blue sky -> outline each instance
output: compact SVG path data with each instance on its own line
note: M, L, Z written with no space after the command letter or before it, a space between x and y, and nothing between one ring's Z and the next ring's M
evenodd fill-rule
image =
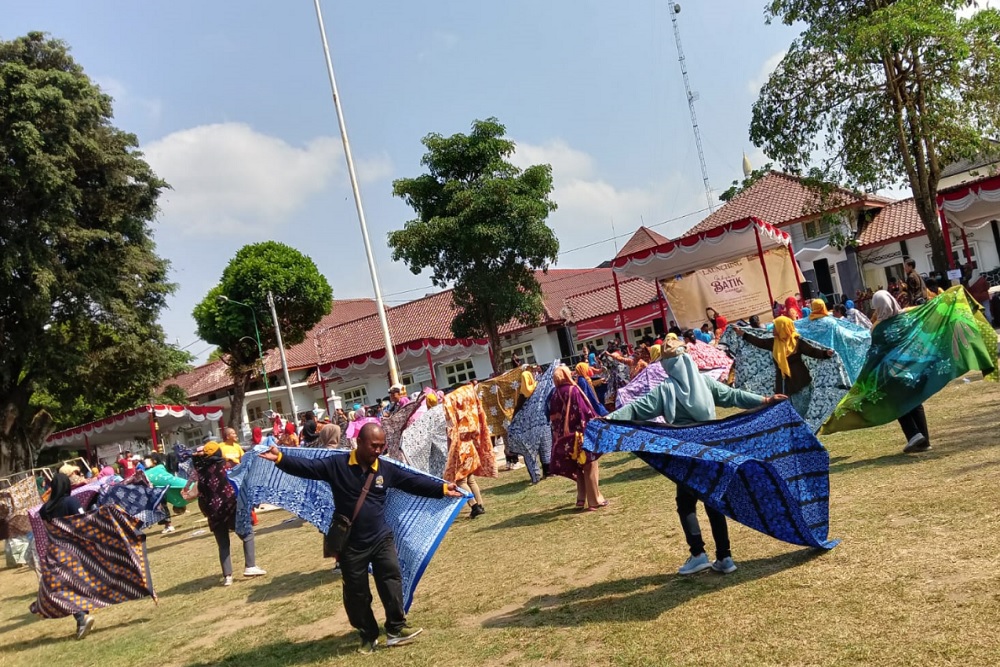
M420 174L421 138L430 131L446 134L467 130L473 119L498 116L518 144L518 163L551 162L560 209L549 218L563 249L557 267L592 267L615 254L614 232L620 245L642 223L676 237L706 215L706 205L666 1L518 0L495 2L424 1L326 2L323 8L376 257L386 298L394 304L432 291L429 280L390 260L384 237L413 215L391 192L392 179ZM169 338L204 359L212 347L197 340L191 312L241 245L267 239L280 240L312 256L333 287L336 298L370 297L372 292L344 162L311 0L168 2L37 0L5 3L1 37L7 39L38 29L69 42L77 62L115 99L116 123L137 135L154 169L175 188L164 194L155 232L159 253L172 263L171 279L179 286L162 318ZM790 27L764 24L763 0L689 1L679 15L713 189L719 193L739 176L743 150L758 167L766 160L749 143L747 129L756 89L796 34Z

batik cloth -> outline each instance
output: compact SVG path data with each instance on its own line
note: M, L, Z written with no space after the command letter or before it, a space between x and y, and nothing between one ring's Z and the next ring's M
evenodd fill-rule
M816 359L803 355L802 359L809 371L812 381L810 393L794 399L807 405L803 419L816 433L849 389L850 382L838 354L831 358ZM735 334L734 328L729 326L719 343L726 345L734 357L733 386L757 394L768 396L774 393L776 366L769 351L754 347ZM747 329L759 338L767 339L774 336L772 332L759 329Z
M198 479L198 502L200 510L208 520L209 529L213 532L224 527L230 529L234 529L237 503L237 492L227 475L226 463L220 459L203 457L194 457L194 463ZM249 535L248 531L236 533L241 536Z
M476 386L476 391L485 412L486 420L490 433L494 437L505 437L510 423L514 415L518 396L520 392L521 380L523 369L519 367L485 381L479 382Z
M180 444L174 444L174 452L177 458L178 464L178 470L177 475L185 479L190 480L195 478L193 463L193 451L189 448Z
M686 426L674 426L663 424L596 420L589 423L585 432L585 449L600 454L618 451L633 452L666 477L693 490L705 504L744 525L783 541L802 546L830 549L838 543L828 539L829 507L829 455L787 400L778 403L723 419Z
M734 360L717 346L696 341L692 343L685 343L686 354L693 360L700 371L705 372L714 371L709 375L714 379L719 380L728 376Z
M521 409L517 411L509 427L505 443L511 452L522 456L532 482L536 483L542 478L538 460L547 465L551 461L552 435L548 413L548 399L554 388L554 374L558 364L553 363L542 375L537 378L535 391L525 402Z
M872 332L872 344L858 380L836 408L831 418L823 427L823 433L832 433L888 423L911 411L943 388L948 382L970 371L980 370L988 380L997 381L997 334L982 315L982 307L959 285L919 306L878 322Z
M629 383L630 379L630 368L625 364L612 358L606 351L600 355L601 362L606 372L605 379L607 387L606 402L614 402L618 391Z
M156 599L146 552L145 537L140 531L140 520L126 514L122 508L110 504L88 513L54 519L46 524L48 539L44 548L38 548L40 576L37 601L31 605L31 611L47 618L58 618L145 597Z
M852 384L857 378L865 361L868 350L871 344L871 334L867 329L843 319L827 316L816 319L801 319L795 322L796 331L805 339L834 350L840 356L849 380Z
M385 519L393 533L401 568L405 610L409 610L416 586L447 530L468 499L464 497L424 498L392 488L387 491ZM236 519L237 533L250 530L250 511L254 505L266 502L282 508L309 522L324 534L328 531L334 512L333 494L327 482L300 478L284 473L272 463L256 456L264 447L258 447L230 472L239 489L239 500ZM317 459L333 456L350 456L348 451L326 449L280 448L284 456ZM381 465L403 465L398 462L383 458ZM404 465L407 469L426 476L423 472Z
M385 433L386 444L383 453L390 458L403 461L407 461L401 451L401 440L404 431L407 427L413 414L417 411L424 400L414 400L400 407L390 416L382 420L382 426Z
M463 480L470 475L485 477L497 477L496 463L484 410L473 385L465 385L445 396L444 406L447 422L449 442L449 450L444 479L451 481Z
M126 483L104 485L97 494L97 506L102 507L110 505L116 505L120 507L130 516L138 519L140 527L144 530L169 517L163 508L163 500L169 488L165 487L156 488L138 484Z
M84 511L88 511L91 506L95 501L101 488L112 483L112 478L108 477L97 480L89 484L71 490L71 496L76 499ZM30 510L28 514L31 525L31 530L34 540L36 553L42 554L47 548L48 540L48 535L45 522L40 515L42 504L38 504Z
M162 465L157 465L145 471L146 477L153 487L167 489L164 499L167 503L175 507L185 507L189 501L183 498L180 491L187 486L188 480L179 476L173 475Z
M40 497L34 475L32 475L15 483L11 486L0 490L0 520L5 520L7 524L7 537L19 537L31 532L32 528L29 516L29 510L42 502Z
M380 419L373 417L364 417L364 418L351 421L344 436L350 439L356 439L358 436L362 427L370 423L380 424Z
M444 404L439 404L429 409L420 417L403 431L400 447L405 462L412 467L435 477L443 477L447 463L449 447L449 441Z
M583 449L583 432L586 424L596 416L589 403L575 383L555 387L550 394L547 411L550 417L551 436L553 443L550 467L550 474L562 476L575 481L582 475L584 466L596 459L597 455Z
M667 374L662 365L658 362L649 365L644 369L630 382L618 392L616 399L616 408L620 408L646 395L655 388L667 378Z

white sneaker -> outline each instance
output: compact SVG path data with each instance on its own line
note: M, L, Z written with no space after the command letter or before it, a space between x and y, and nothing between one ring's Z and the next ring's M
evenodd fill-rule
M233 582L233 578L232 575L230 575L224 576L222 584L223 587L227 587L231 586Z
M256 577L266 575L266 571L258 567L254 566L245 568L244 573L243 572L244 577Z
M168 534L173 533L177 530L176 529L173 525L170 525L163 529L162 534Z

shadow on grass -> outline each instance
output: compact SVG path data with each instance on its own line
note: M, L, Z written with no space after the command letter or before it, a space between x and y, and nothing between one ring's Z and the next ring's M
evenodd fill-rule
M304 573L294 572L274 577L269 577L258 579L259 583L247 597L247 602L255 603L268 601L283 597L294 596L309 590L331 583L335 578L326 567L322 572L312 572ZM317 552L321 544L317 543Z
M571 504L567 506L537 512L521 514L510 518L495 524L489 525L481 529L477 532L523 527L527 527L541 525L560 518L580 513L580 511Z
M257 667L277 667L285 665L308 664L320 664L320 661L326 661L353 654L358 646L357 634L352 632L341 635L326 637L317 641L295 642L285 640L253 647L239 653L232 654L220 659L196 663L189 663L186 667L243 667L248 664Z
M2 602L8 602L27 601L32 600L37 597L37 593L34 591L33 591L19 595L6 597L2 599Z
M185 581L165 590L157 591L159 597L167 597L175 595L184 595L201 592L209 589L221 586L222 575L220 571L218 574L209 575L196 579Z
M557 595L537 596L527 601L520 609L485 620L481 625L486 628L530 627L571 627L586 624L645 621L656 619L666 612L699 596L768 576L806 563L827 552L815 549L805 549L773 557L740 562L737 573L723 576L710 572L689 577L671 573L606 581L573 589Z
M37 648L43 645L61 644L65 642L76 641L75 632L75 623L73 618L70 616L62 619L38 619L39 622L46 621L54 621L53 625L61 622L66 631L65 635L56 636L46 635L14 643L6 642L0 645L0 653L8 652L12 653ZM103 631L110 631L150 622L150 618L137 618L124 622L102 627L99 613L95 615L97 622L91 636L98 635ZM4 626L1 630L14 629L10 626Z
M278 531L290 529L295 529L303 526L306 522L303 520L293 516L292 518L267 527L254 530L255 537ZM319 534L318 529L317 530L317 534Z
M25 612L22 616L17 617L13 619L7 624L0 626L0 634L14 630L37 621L43 620L41 618L29 612Z
M614 456L610 458L606 456L601 458L601 465L602 469L606 469L621 466L636 460L636 457L632 456Z
M150 545L147 539L147 552L152 553L167 548L212 536L206 527L201 528L192 528L177 532L169 536L164 536L154 544ZM198 530L203 530L206 532L196 535L192 534Z
M513 495L521 492L531 487L530 478L526 478L520 479L495 486L483 489L485 495Z
M602 476L599 484L603 485L627 484L636 481L648 479L663 476L650 466L646 465L640 467L626 469L609 476ZM602 468L604 467L602 462Z

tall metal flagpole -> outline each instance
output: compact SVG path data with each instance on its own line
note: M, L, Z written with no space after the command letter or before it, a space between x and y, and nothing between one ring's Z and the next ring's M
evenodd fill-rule
M380 322L384 340L391 381L391 385L399 383L399 372L392 342L369 236L360 192L338 90L319 0L313 0L318 22L334 104L336 109L349 174L364 244Z

